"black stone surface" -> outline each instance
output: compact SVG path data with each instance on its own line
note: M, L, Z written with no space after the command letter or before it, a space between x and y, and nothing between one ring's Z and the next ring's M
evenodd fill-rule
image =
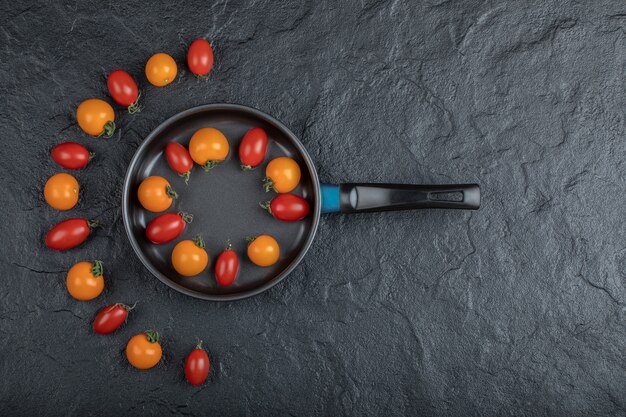
M626 415L626 353L625 134L626 6L623 1L409 1L309 2L292 0L283 2L0 2L0 105L2 209L0 263L0 415L402 415ZM321 181L418 182L480 182L484 206L477 212L432 211L325 217L306 260L285 282L262 295L242 302L219 304L192 299L174 292L147 273L132 253L120 220L120 192L125 168L141 140L165 118L187 108L210 102L236 102L256 107L277 117L301 137L319 168ZM47 153L54 144L68 140L80 141L99 154L86 170L75 174L84 189L79 204L70 214L99 218L107 224L83 246L67 253L52 253L42 245L47 227L66 216L47 207L41 193L46 179L59 170ZM107 97L105 75L118 67L129 71L139 80L145 111L133 117L118 110L119 131L110 141L84 137L73 116L78 103L87 97ZM107 266L106 292L94 302L76 302L65 292L65 272L75 261L102 258ZM148 327L163 334L165 358L157 368L143 373L130 368L122 355L127 339ZM91 333L91 321L98 309L109 302L139 302L126 327L105 338ZM197 80L184 68L185 48L196 37L207 37L215 47L216 67L206 83ZM199 389L183 381L182 362L198 336L204 340L213 363L209 382ZM145 60L158 50L171 53L180 64L177 81L163 90L150 87L142 75Z

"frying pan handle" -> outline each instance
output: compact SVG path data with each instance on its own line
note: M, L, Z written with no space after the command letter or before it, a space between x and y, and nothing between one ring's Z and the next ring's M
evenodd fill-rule
M321 188L322 204L321 213L355 213L415 209L433 208L477 210L480 206L480 188L478 184L438 185L383 184L370 184L346 183L338 185L322 184Z

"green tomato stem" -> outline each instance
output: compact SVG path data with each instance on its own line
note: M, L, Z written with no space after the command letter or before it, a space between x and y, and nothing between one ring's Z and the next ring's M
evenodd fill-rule
M205 248L205 243L201 234L199 234L192 239L195 244L199 247L203 249Z
M116 127L115 122L113 121L107 121L104 126L102 131L98 137L109 138L112 136L115 131Z
M148 342L153 343L157 343L159 340L159 333L153 330L146 330L145 332Z
M93 266L91 270L93 276L95 277L99 277L103 275L104 271L103 262L99 260L95 260L93 264Z
M178 195L176 191L169 185L167 185L166 188L166 193L169 197L173 199L177 199L178 197Z

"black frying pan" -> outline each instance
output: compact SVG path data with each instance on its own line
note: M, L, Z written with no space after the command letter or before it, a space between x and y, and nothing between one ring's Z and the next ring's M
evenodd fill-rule
M296 136L280 122L265 113L245 106L229 104L213 104L196 107L175 115L158 126L141 144L130 163L124 182L122 207L124 225L132 247L144 265L161 281L182 293L207 300L235 300L255 295L273 286L287 276L301 261L313 241L321 213L347 213L424 208L479 209L481 192L476 184L454 185L345 184L337 185L320 185L314 165L306 150ZM264 192L262 184L266 164L252 171L242 172L239 166L237 148L245 133L252 127L261 127L267 132L270 142L265 163L278 156L290 156L299 163L302 173L301 183L293 192L308 199L312 211L303 221L291 223L279 222L258 206L260 202L270 200L276 194ZM179 196L171 211L181 210L194 214L194 219L178 240L162 245L151 244L144 235L148 222L161 213L150 213L143 209L137 200L137 189L141 181L152 174L166 177ZM194 168L188 185L168 166L163 152L168 142L175 141L187 145L192 133L203 127L215 127L224 133L231 145L231 152L228 159L207 173L198 167ZM234 284L228 287L219 287L215 281L212 265L203 273L195 277L182 277L172 267L169 259L173 248L180 239L187 239L199 233L203 234L211 264L230 240L240 258L240 273ZM265 268L255 266L247 258L245 237L268 234L276 238L281 249L281 257L275 265Z

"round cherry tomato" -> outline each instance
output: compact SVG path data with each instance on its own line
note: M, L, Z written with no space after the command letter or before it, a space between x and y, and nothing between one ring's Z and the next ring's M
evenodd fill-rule
M161 212L167 210L171 205L174 199L178 197L177 193L172 189L168 181L164 178L160 176L152 176L143 180L138 189L138 199L142 206L147 210L153 212Z
M86 133L92 136L98 137L102 136L108 138L112 136L115 130L115 116L114 111L110 104L100 99L88 99L79 104L76 114L77 120L80 128Z
M200 385L206 381L210 368L210 363L208 355L202 347L202 341L199 341L196 347L186 358L184 369L186 380L192 385Z
M197 76L206 76L212 69L214 57L210 43L203 39L197 39L190 45L187 56L187 61L190 71Z
M66 142L56 145L51 151L51 156L55 162L64 168L69 169L83 169L95 155L94 153L90 153L83 145L75 142Z
M145 73L148 80L152 85L159 87L166 86L174 80L177 74L177 66L175 60L170 55L163 53L157 53L150 58L146 64Z
M146 229L146 236L152 243L161 244L169 242L177 238L184 231L186 224L191 222L194 217L190 214L180 212L178 213L165 213L153 219L148 225Z
M266 132L261 128L256 127L249 130L244 137L239 147L239 155L241 163L241 168L245 171L253 169L262 163L266 155L268 143L268 138Z
M268 235L261 235L257 237L249 239L249 243L247 253L250 260L255 264L262 267L271 266L278 261L280 254L280 250L278 244L274 238Z
M207 172L220 162L226 159L229 153L229 143L225 136L218 129L212 128L202 128L195 132L190 141L189 146L189 151L192 158L195 162L203 167Z
M145 333L139 334L132 337L129 341L126 348L126 355L130 364L139 369L148 369L154 367L160 360L162 356L162 349L159 343L159 335L156 331L148 330Z
M180 274L187 277L197 275L203 271L207 267L209 260L208 254L205 249L205 244L200 234L192 240L184 240L178 243L173 249L171 258L174 269Z
M76 264L68 271L66 279L67 289L71 296L78 300L91 300L100 295L104 287L103 266L103 262L97 260L93 262L80 262Z
M139 95L137 84L131 76L125 70L115 70L108 75L107 84L109 92L114 101L120 105L127 107L129 113L132 114L142 111L138 103Z
M286 157L278 157L269 162L266 168L266 176L264 179L264 188L266 192L273 190L279 193L287 193L293 190L299 184L301 175L300 167L292 158Z
M51 249L58 250L65 250L70 249L79 245L85 241L89 235L91 230L98 225L98 221L92 221L81 218L72 218L61 222L54 226L46 235L46 246Z
M289 222L298 221L306 217L309 212L309 206L307 201L302 197L292 194L281 194L270 201L260 205L264 208L278 220Z
M239 260L237 254L233 251L232 246L229 244L225 250L218 256L215 266L215 274L218 284L222 286L228 286L232 284L238 275L239 269Z
M99 334L110 334L119 328L127 319L129 311L135 308L119 303L112 304L105 307L99 312L94 320L93 325L94 331Z
M176 142L170 142L166 147L165 153L167 161L172 169L185 179L185 183L188 183L191 171L193 167L193 161L189 152L184 146Z
M62 211L71 209L77 204L79 195L79 185L76 179L72 175L65 173L58 173L49 178L44 187L44 196L47 203L54 208Z

